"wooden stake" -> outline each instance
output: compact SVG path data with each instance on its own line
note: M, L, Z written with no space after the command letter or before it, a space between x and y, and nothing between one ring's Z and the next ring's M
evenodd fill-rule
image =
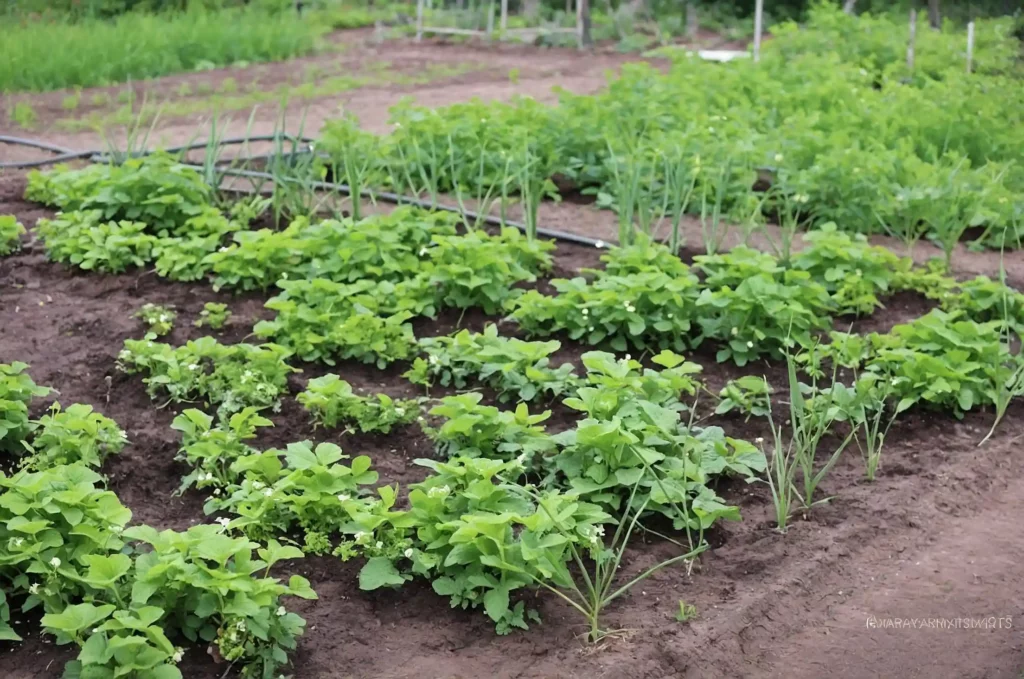
M417 0L416 38L416 42L421 42L423 35L424 5L424 0Z
M508 0L501 0L500 11L501 11L500 20L500 30L502 39L507 29L508 11Z
M968 74L972 73L974 44L975 40L975 25L974 21L969 21L967 29L967 65L966 69Z
M755 5L755 18L754 35L753 58L755 62L759 62L762 37L763 19L763 0L756 0Z
M488 40L492 39L493 35L494 23L494 17L493 12L494 8L494 4L493 0L487 6L487 15L486 34Z
M913 72L915 57L915 47L917 24L917 13L916 9L910 9L910 16L909 39L907 51L907 65L909 70Z
M853 14L857 0L846 0L843 7L843 11L847 14Z
M696 4L696 0L688 0L686 7L686 34L689 40L694 40L697 36L699 23Z

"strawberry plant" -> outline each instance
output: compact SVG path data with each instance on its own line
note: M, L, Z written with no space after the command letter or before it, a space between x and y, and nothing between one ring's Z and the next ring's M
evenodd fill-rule
M725 253L698 255L694 257L695 266L704 274L704 286L711 291L725 287L736 288L744 281L751 277L766 276L774 280L780 279L785 270L773 255L741 245Z
M605 273L615 276L623 276L653 271L661 271L667 274L682 277L688 276L690 271L687 265L667 247L651 239L650 235L638 233L633 242L624 247L614 247L601 257L601 261L605 263Z
M265 230L239 232L234 236L235 243L209 256L206 261L215 273L214 288L267 289L282 278L303 279L321 278L341 283L354 283L365 279L398 282L421 271L426 261L427 248L433 235L455 237L454 216L444 213L432 213L408 207L400 207L388 215L375 215L362 220L326 221L311 224L308 218L297 218L283 231Z
M779 358L786 346L812 346L816 332L829 328L830 320L826 313L832 310L833 304L825 288L812 280L807 272L791 270L785 272L782 282L763 274L747 278L734 289L726 286L714 290L704 289L696 303L702 314L699 319L703 338L711 338L723 343L717 354L718 362L732 360L741 366L762 355Z
M245 442L257 436L257 428L274 426L270 420L261 416L256 408L247 407L214 425L214 418L196 409L186 409L172 421L171 428L181 432L182 444L176 458L191 466L191 472L183 478L178 492L182 493L190 487L224 489L238 481L238 474L231 469L236 459L258 454L257 450Z
M529 401L539 397L555 398L569 392L576 382L572 364L567 363L557 368L550 367L550 356L561 347L559 341L531 342L499 336L497 326L489 323L480 334L464 330L451 337L424 338L419 341L419 346L429 356L415 359L411 369L403 375L415 384L430 385L436 380L443 386L463 389L476 379L497 391L499 400L503 402L510 400Z
M158 239L146 232L147 228L143 222L120 221L102 221L101 211L94 210L89 212L76 212L60 213L54 220L44 219L39 220L37 231L44 243L50 260L74 265L83 269L106 273L122 273L130 267L143 267L150 261Z
M221 345L212 337L202 337L177 348L150 340L125 340L125 347L118 355L118 368L129 374L145 373L144 382L151 397L166 396L168 402L188 402L199 399L212 406L216 406L219 414L227 416L248 406L278 409L280 395L287 387L287 374L296 371L284 362L291 354L286 348L273 344L254 345L246 344Z
M869 314L882 305L878 298L878 294L887 294L892 288L892 283L897 271L908 271L912 262L907 258L900 258L885 248L869 245L865 236L861 234L851 235L839 232L835 223L828 223L802 237L807 246L792 257L792 267L809 273L813 280L825 286L835 302L838 313Z
M27 199L57 207L64 211L97 211L97 222L141 222L150 226L154 235L167 236L181 229L188 219L200 213L210 205L214 193L199 172L179 163L167 155L158 153L125 160L122 164L91 164L79 169L58 166L48 172L30 172L25 195Z
M0 256L5 256L13 253L19 250L21 246L21 236L26 233L24 226L12 215L0 215Z
M361 497L366 491L361 487L376 483L378 474L370 469L371 462L368 456L356 456L349 467L339 462L347 458L336 444L324 443L314 446L309 442L290 443L284 451L273 449L238 459L232 463L231 472L242 478L238 485L232 486L223 498L214 497L206 503L206 513L229 512L238 517L225 524L257 539L287 535L300 530L306 538L308 552L329 551L329 543L322 538L338 533L357 533L350 520L352 511L364 511L374 501Z
M277 562L302 556L300 550L271 541L265 548L244 538L233 538L223 534L223 528L216 525L198 525L184 532L162 531L146 526L133 527L124 531L125 537L149 546L152 550L139 555L135 561L135 579L130 593L133 607L151 606L164 611L163 628L179 633L192 642L202 641L210 644L213 653L240 668L241 676L254 679L276 676L285 665L306 625L304 619L288 611L280 602L285 595L315 600L316 596L305 578L293 574L286 585L267 575Z
M716 414L724 414L735 410L746 415L747 422L753 416L763 417L770 412L770 397L774 391L764 378L752 376L744 376L728 382L719 394L720 402L715 411Z
M297 399L311 414L314 422L329 427L335 427L341 422L352 422L359 431L364 433L371 432L390 433L393 427L410 423L419 415L419 404L412 400L395 400L383 393L371 397L361 396L354 393L350 384L333 373L309 380L306 391L298 394Z
M194 323L195 327L208 327L214 330L222 330L232 314L225 303L206 302L199 316L199 317Z
M383 367L392 361L409 359L414 351L415 341L409 320L414 314L434 315L434 303L423 279L417 278L400 283L361 281L351 284L342 284L322 279L280 282L283 292L267 302L266 307L277 312L275 320L258 322L253 330L257 336L271 339L293 350L298 357L307 361L320 360L332 366L337 359L353 359Z
M36 470L42 470L65 464L82 463L91 467L100 468L108 456L120 453L127 442L127 435L113 420L93 411L92 406L85 404L74 404L62 411L60 403L54 403L50 408L49 413L36 422L31 444L24 443L30 454L20 461L24 467Z
M979 322L998 321L1005 324L1011 330L1020 335L1024 334L1024 295L1003 282L991 280L983 275L957 283L956 288L941 297L942 309L951 312L961 311L964 317Z
M172 330L177 314L172 308L150 303L145 303L134 315L135 318L139 318L147 327L146 339L155 339L158 337L166 335Z
M514 297L517 291L511 286L520 282L534 282L539 273L550 270L552 265L551 251L555 246L550 242L526 239L518 230L507 228L498 236L491 236L479 231L472 231L460 236L435 236L426 254L430 261L429 282L435 288L439 305L460 308L479 307L489 314L497 313L506 301Z
M694 376L702 370L698 364L686 361L683 357L666 350L654 356L651 361L663 369L659 370L646 368L641 371L641 363L628 357L621 360L606 352L587 352L580 357L587 371L584 385L579 390L581 399L583 394L593 394L591 401L595 409L588 412L600 419L610 419L618 415L620 409L636 400L642 400L677 411L688 409L681 399L695 396L701 384Z
M641 349L663 348L681 351L687 346L687 338L691 332L691 321L696 315L698 284L695 276L674 277L664 273L648 271L624 276L608 275L600 276L591 283L581 277L550 281L559 294L551 297L532 290L509 302L510 316L529 336L547 336L563 330L572 338L592 345L607 341L616 350L623 351L630 347Z
M119 609L113 604L82 603L68 607L58 613L50 613L43 616L41 624L61 641L74 641L82 647L78 658L65 666L64 677L126 677L130 679L181 679L182 675L175 665L183 655L182 649L174 647L158 623L165 614L163 609L153 606L143 606L130 610Z
M8 364L0 364L0 451L13 452L21 452L23 443L29 435L31 428L29 417L29 406L34 398L48 395L51 390L47 387L38 386L25 371L29 365L19 362Z
M456 458L448 462L416 461L434 471L425 481L410 487L408 515L415 530L417 548L410 552L411 572L431 579L434 592L450 598L452 607L482 607L501 635L515 628L527 628L527 620L540 620L535 612L526 610L524 601L513 604L510 593L542 579L550 579L552 566L569 558L568 545L573 539L587 544L610 517L594 505L551 491L543 495L548 509L540 509L528 496L506 481L504 475L517 476L521 469L519 463L479 458ZM549 513L559 518L557 528Z
M520 403L514 411L501 410L495 407L480 404L482 396L477 391L443 398L440 405L436 406L430 411L431 415L446 418L439 428L425 426L424 430L433 441L439 454L452 458L457 457L473 458L480 457L505 460L516 459L524 468L532 468L538 460L553 451L554 443L541 425L550 415L550 411L535 415L530 414L525 403Z
M893 381L893 396L899 399L898 411L916 403L925 402L938 407L951 409L958 418L975 406L995 403L997 385L1008 378L1012 371L1009 352L1000 335L1002 323L998 321L979 323L967 320L958 311L950 314L937 309L909 323L895 326L888 335L871 334L871 354L866 363L866 369Z
M110 557L123 562L119 553L125 546L122 531L131 518L131 512L121 504L113 493L100 487L102 479L98 473L80 464L57 466L40 471L23 470L9 477L0 474L0 578L4 583L4 590L25 595L22 610L28 611L40 606L47 612L58 612L73 602L103 591L104 581L88 577L89 571ZM13 631L0 625L0 635L12 639Z

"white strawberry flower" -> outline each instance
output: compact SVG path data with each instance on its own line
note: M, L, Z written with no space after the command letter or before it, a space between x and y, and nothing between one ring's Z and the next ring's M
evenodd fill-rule
M175 650L172 656L172 660L174 663L178 663L182 661L183 655L183 649L179 648L175 648Z
M284 616L287 612L284 606L282 605L277 608L276 613L277 616L280 617Z
M409 559L413 558L414 552L415 551L411 548L404 550L404 556Z
M61 564L61 560L57 557L53 557L50 561L50 565L54 568L59 568Z
M350 500L350 496L347 494L339 494L338 493L337 498L339 502L346 502Z

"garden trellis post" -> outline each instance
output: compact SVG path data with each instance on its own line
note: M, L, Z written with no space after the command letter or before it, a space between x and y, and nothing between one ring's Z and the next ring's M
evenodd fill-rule
M756 0L755 5L755 17L753 55L754 63L759 62L760 58L763 24L763 0Z
M969 75L972 72L974 44L975 40L975 21L969 21L967 28L967 61L966 70Z
M907 52L907 65L909 70L913 71L915 58L915 47L917 24L917 10L912 8L910 12L909 38Z

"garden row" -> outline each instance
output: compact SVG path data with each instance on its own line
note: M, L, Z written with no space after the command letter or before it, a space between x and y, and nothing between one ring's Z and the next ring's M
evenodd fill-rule
M807 234L805 247L782 258L744 248L693 257L693 267L643 235L603 256L604 268L538 285L552 267L551 244L508 229L496 234L465 228L453 216L401 208L386 216L322 221L298 215L282 230L252 228L274 199L227 203L195 171L159 156L30 175L27 196L64 211L35 227L51 259L98 273L153 266L160 276L238 290L276 290L266 307L277 315L253 328L266 344L223 344L207 336L176 347L158 340L176 322L172 310L144 306L145 339L127 340L117 362L123 371L138 374L159 402L201 404L173 420L182 437L179 459L189 468L179 492L201 492L217 522L178 533L137 526L94 470L125 444L118 425L80 405L29 422L28 405L40 392L17 364L3 368L3 446L22 457L0 496L0 575L26 611L41 606L46 630L82 647L78 662L102 676L149 671L172 678L180 653L171 640L211 643L248 676L274 676L304 625L278 602L282 595L315 596L301 577L284 584L268 576L270 563L310 553L365 559L359 586L370 591L424 577L456 606L481 607L502 633L536 618L516 591L540 587L562 598L585 618L592 641L602 637L601 609L630 588L615 581L623 550L636 526L660 515L678 532L678 555L656 566L692 559L707 546L703 535L718 519L739 519L739 511L714 491L714 479L727 476L770 484L781 531L796 507L811 508L821 499L820 485L847 446L860 446L868 479L878 472L886 433L899 412L917 405L956 413L992 405L999 416L1024 387L1024 368L1010 348L1024 325L1024 295L986 277L958 283L938 268L919 269L861 238L827 228ZM416 384L485 388L515 410L488 405L479 391L443 397L424 413L422 401L356 394L339 374L312 379L298 398L318 425L384 432L418 421L436 446L437 459L418 461L432 473L406 490L380 484L368 456L347 457L336 444L301 442L268 451L255 446L299 361L409 362L406 377ZM773 437L749 442L697 423L692 402L704 389L699 366L678 355L706 341L716 344L719 361L786 360L787 413L774 413L764 378L745 378L727 385L718 408L769 417ZM863 336L831 331L836 318L869 314L897 289L932 295L942 308L886 332ZM410 320L448 308L506 316L508 321L448 337L415 338ZM556 400L580 417L566 432L547 432L543 405ZM579 366L550 363L561 342L550 335L593 347ZM227 310L210 304L200 322L216 330ZM618 357L601 349L638 352L650 362ZM852 381L836 379L839 368L852 369Z
M974 73L965 73L962 33L919 30L913 71L905 63L907 24L887 17L848 16L837 8L818 6L806 26L778 25L760 63L742 59L719 65L679 51L667 73L646 64L627 65L605 92L591 96L560 92L561 102L553 107L527 98L510 103L470 102L432 110L405 102L392 110L393 133L379 137L361 131L353 119L326 123L317 146L340 181L358 188L386 188L436 201L442 193L488 206L519 196L529 225L541 200L580 192L595 196L598 205L618 210L621 242L626 244L634 231L677 230L682 214L700 215L708 248L721 247L721 222L733 222L752 232L771 220L788 230L834 222L845 232L890 234L912 245L923 236L936 241L949 254L965 234L978 246L1015 248L1024 234L1024 174L1020 47L1009 20L979 21Z

